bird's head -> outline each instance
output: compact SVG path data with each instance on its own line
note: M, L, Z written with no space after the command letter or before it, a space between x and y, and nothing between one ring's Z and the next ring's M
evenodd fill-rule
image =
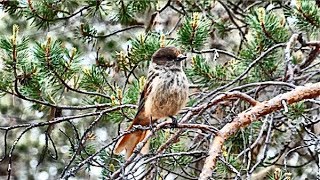
M156 65L160 65L168 67L177 67L175 66L181 67L181 62L187 58L187 56L183 55L179 49L175 47L164 47L159 49L153 54L152 58L152 62L156 64Z

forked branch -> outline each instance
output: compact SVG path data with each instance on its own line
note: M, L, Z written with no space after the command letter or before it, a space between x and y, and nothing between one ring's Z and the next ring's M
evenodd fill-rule
M227 124L220 130L218 132L210 146L209 155L206 160L199 178L201 180L206 180L213 175L212 173L216 165L217 158L220 156L224 142L233 135L241 128L245 127L251 124L252 122L257 120L263 116L271 113L278 110L283 109L282 101L286 101L288 105L301 101L305 99L310 99L318 97L320 94L320 83L316 83L310 85L300 86L291 91L277 96L267 101L259 103L245 111L241 113L231 122Z

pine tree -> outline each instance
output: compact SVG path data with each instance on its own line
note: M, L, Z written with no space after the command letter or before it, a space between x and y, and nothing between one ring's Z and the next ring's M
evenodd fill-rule
M298 0L294 1L248 1L170 0L166 1L140 0L117 0L113 1L97 0L78 1L74 0L34 0L20 1L0 1L4 17L1 21L0 54L0 152L0 177L12 177L33 178L66 179L73 176L77 178L126 179L132 178L167 179L174 177L181 179L195 179L207 177L214 179L240 179L249 178L286 179L307 177L313 179L320 177L318 166L318 127L319 101L315 97L320 94L320 88L316 88L311 92L301 86L313 88L317 86L319 71L320 33L320 8L319 1ZM132 131L142 129L152 129L150 154L140 155L138 146L132 160L126 161L123 156L113 154L113 149L117 141L126 133L125 128L135 115L140 94L146 82L146 74L153 53L158 49L167 46L177 46L189 57L183 67L191 85L188 105L176 116L180 124L175 129L165 120L150 127L134 127ZM250 107L258 107L262 103L271 103L268 114L256 114L249 123L239 124L235 129L231 127L241 114L253 111ZM208 164L205 160L215 156L209 151L220 137L225 127L230 132L217 147L220 151L217 159L213 159L210 171L205 171ZM278 100L287 92L297 92L297 98ZM100 174L94 174L94 169L99 169ZM272 101L280 103L272 107Z

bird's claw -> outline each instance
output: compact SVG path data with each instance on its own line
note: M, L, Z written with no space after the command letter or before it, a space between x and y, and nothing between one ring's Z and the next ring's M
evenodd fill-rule
M172 116L168 116L172 119L171 128L174 129L172 128L177 128L178 126L178 122L176 118Z

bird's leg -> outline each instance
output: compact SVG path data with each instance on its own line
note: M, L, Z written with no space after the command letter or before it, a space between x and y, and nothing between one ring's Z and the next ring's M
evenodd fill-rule
M172 128L176 128L178 126L178 122L176 118L172 116L168 116L172 119L172 122L171 126Z
M152 116L151 114L150 119L149 127L152 132L154 132L154 130L152 124L153 120L152 122Z

